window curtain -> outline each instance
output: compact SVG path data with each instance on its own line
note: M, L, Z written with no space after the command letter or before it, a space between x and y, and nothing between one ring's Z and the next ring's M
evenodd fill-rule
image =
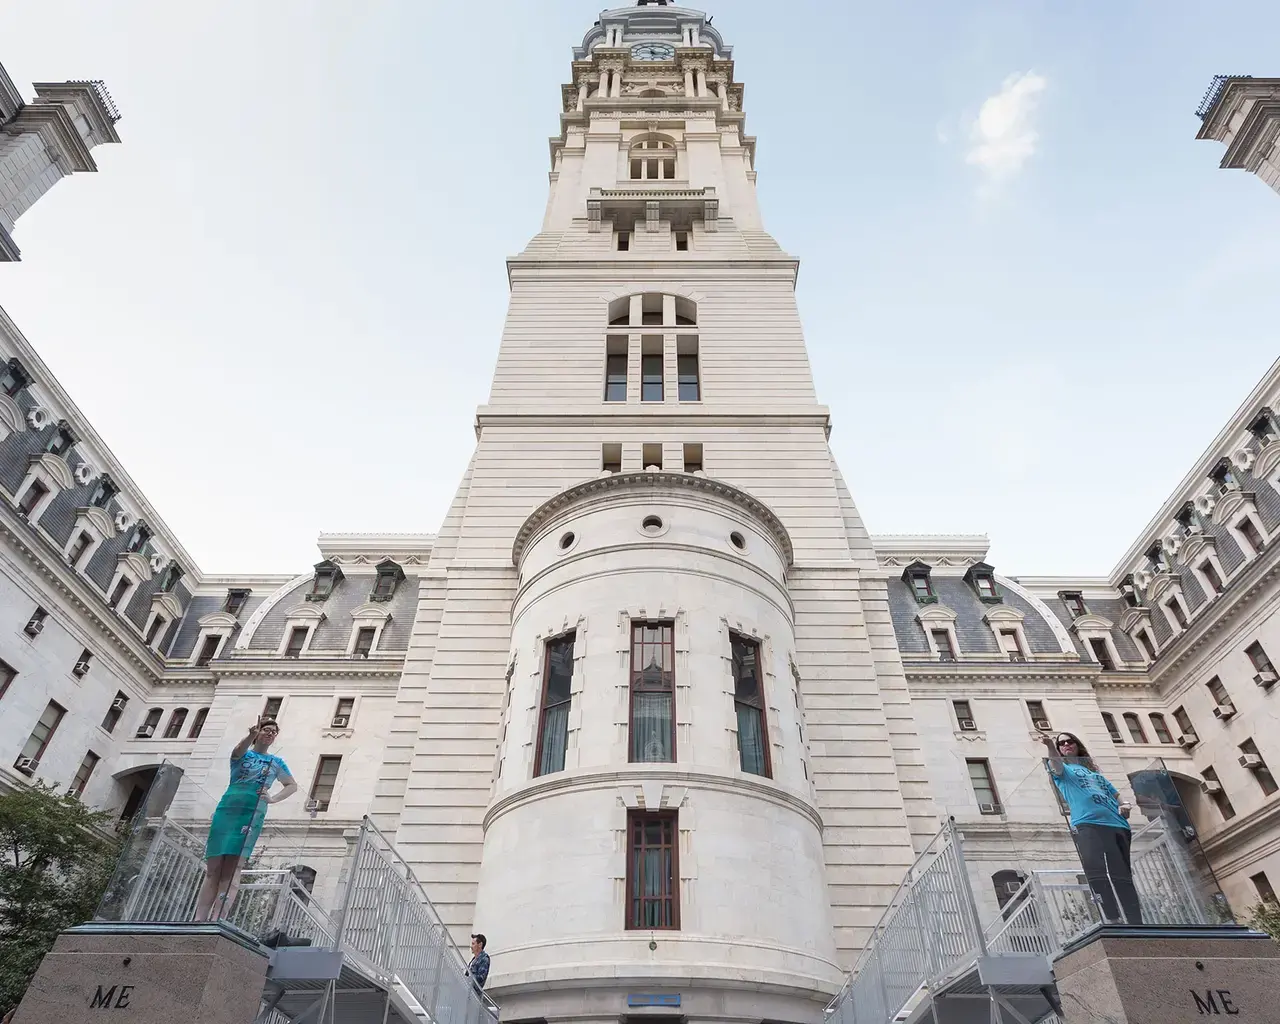
M671 888L673 884L672 851L666 848L647 848L633 851L633 876L636 880L636 891L634 895L633 927L646 928L671 928Z
M765 753L761 710L748 704L738 703L736 707L741 769L746 772L765 776Z
M672 719L673 701L671 692L641 692L633 693L632 730L632 762L669 762L673 760L672 751L673 724Z
M564 770L570 703L566 702L547 709L544 714L541 757L537 774L541 775Z

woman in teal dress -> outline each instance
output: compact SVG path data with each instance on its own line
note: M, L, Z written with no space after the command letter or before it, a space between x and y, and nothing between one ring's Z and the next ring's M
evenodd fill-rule
M286 799L295 793L298 788L284 760L266 752L280 732L275 720L264 718L254 725L232 751L230 761L230 783L214 813L206 846L206 877L197 902L195 921L219 920L227 916L234 902L241 872L251 853L263 826L268 805ZM283 787L273 794L269 791L277 780Z

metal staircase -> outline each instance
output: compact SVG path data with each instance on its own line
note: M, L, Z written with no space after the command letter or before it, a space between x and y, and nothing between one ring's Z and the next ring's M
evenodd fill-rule
M362 822L339 889L339 904L331 910L322 909L292 870L246 868L238 895L223 924L258 944L271 958L258 1024L398 1024L496 1024L499 1008L464 976L466 962L424 891L394 847L366 817ZM135 826L132 862L110 911L98 919L137 923L174 924L192 921L204 872L203 839L181 823L166 816L141 821Z
M1063 951L1103 923L1094 892L1076 871L1032 870L995 920L982 927L965 864L963 835L953 821L947 823L912 865L846 983L825 1011L830 1024L1054 1024L1058 1007L1052 967ZM1176 832L1159 819L1135 833L1132 872L1147 924L1211 924L1222 919L1212 900L1203 897L1178 850Z

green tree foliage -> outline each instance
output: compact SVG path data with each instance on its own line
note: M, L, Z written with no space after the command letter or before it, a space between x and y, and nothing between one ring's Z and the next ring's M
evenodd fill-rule
M17 1004L41 961L60 931L91 919L114 866L117 846L108 836L112 815L89 810L77 798L55 792L54 788L39 784L0 795L0 1015Z
M1249 912L1249 923L1253 928L1268 934L1276 941L1280 943L1280 904L1273 902L1265 901L1253 906Z

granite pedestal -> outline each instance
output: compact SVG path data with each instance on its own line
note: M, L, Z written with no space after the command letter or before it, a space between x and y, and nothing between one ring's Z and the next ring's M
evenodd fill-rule
M40 966L17 1011L13 1024L84 1024L91 1022L118 1024L247 1024L256 1017L264 989L268 959L257 947L218 924L157 925L89 924L63 933Z
M1280 1024L1280 946L1268 937L1237 926L1146 928L1107 926L1088 937L1061 957L1053 966L1065 1024L1203 1024L1210 1018L1233 1024Z

